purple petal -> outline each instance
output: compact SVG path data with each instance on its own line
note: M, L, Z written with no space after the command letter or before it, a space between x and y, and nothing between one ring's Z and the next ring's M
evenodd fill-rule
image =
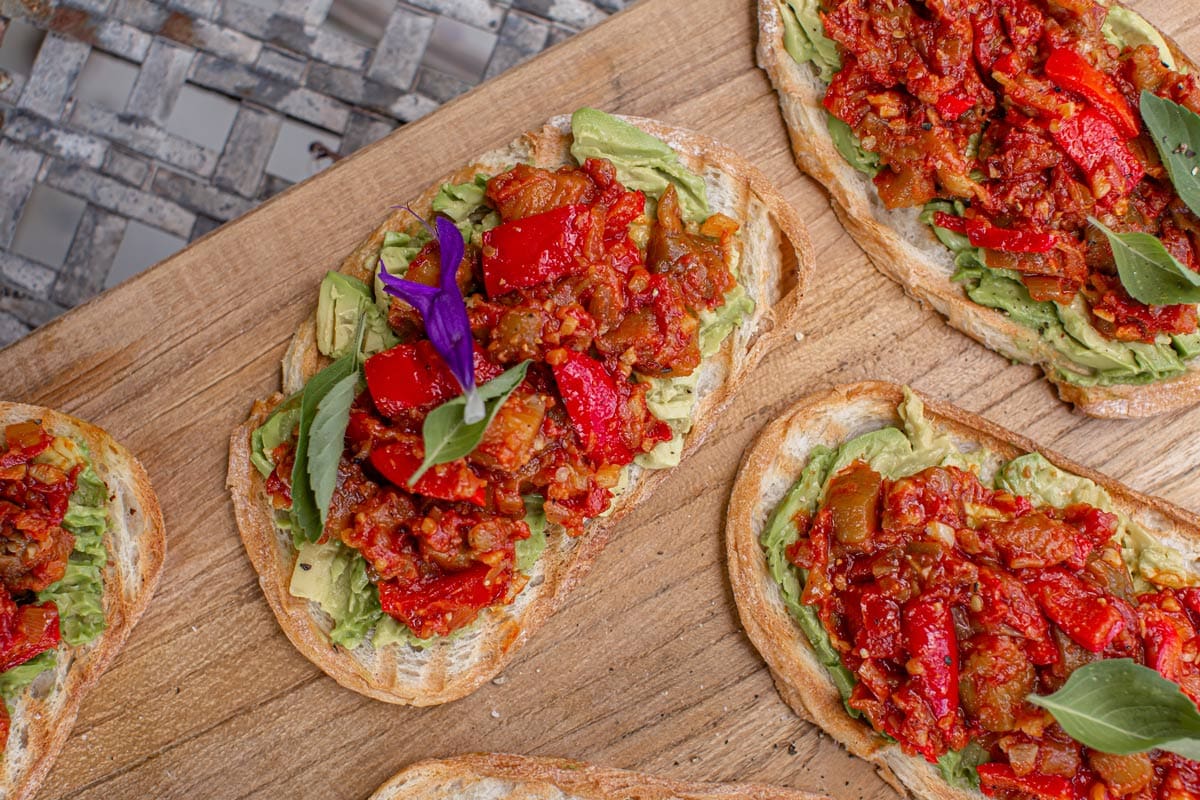
M453 292L439 292L429 315L423 315L427 335L443 358L463 389L468 395L475 387L473 341L464 303L456 288Z
M438 216L435 221L437 231L436 236L439 243L441 272L440 273L440 284L443 291L458 294L456 279L457 268L463 257L465 245L462 235L453 221L444 216Z
M456 272L465 252L465 241L453 221L445 217L438 217L435 221L436 229L405 205L401 206L419 220L438 242L440 258L439 287L431 287L390 275L380 260L380 277L386 292L407 302L419 311L430 341L446 363L467 396L471 416L479 418L481 403L475 391L473 340L464 300L456 283Z

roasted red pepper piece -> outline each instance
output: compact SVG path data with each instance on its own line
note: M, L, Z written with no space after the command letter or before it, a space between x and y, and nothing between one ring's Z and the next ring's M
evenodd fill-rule
M475 474L463 459L438 465L429 469L411 488L407 483L423 461L408 441L398 441L377 447L370 452L369 459L372 465L386 478L394 484L420 495L450 501L465 501L481 507L486 504L486 481Z
M1194 587L1188 587L1177 591L1176 593L1180 600L1190 613L1189 615L1194 625L1200 626L1200 588Z
M1040 571L1027 582L1045 613L1071 639L1085 649L1097 653L1102 652L1125 627L1125 619L1115 604L1121 601L1066 570L1055 568Z
M1033 773L1019 777L1008 764L986 763L977 767L982 791L985 795L993 796L997 790L1013 790L1027 793L1041 800L1075 800L1076 795L1071 781L1064 777Z
M1116 87L1110 77L1093 66L1075 51L1064 48L1052 50L1044 66L1046 76L1061 87L1076 92L1105 113L1106 117L1127 140L1136 137L1140 129L1137 116Z
M1049 627L1026 587L1008 572L985 566L979 569L979 593L982 601L979 611L971 615L992 630L1004 625L1010 627L1026 639L1025 645L1031 661L1037 665L1045 665L1057 662L1059 658L1058 651L1050 637Z
M1052 138L1086 174L1098 199L1107 196L1109 189L1116 190L1119 196L1128 195L1146 173L1142 164L1127 146L1126 139L1113 123L1092 108L1085 108L1070 117L1049 125ZM1124 185L1116 185L1111 179L1121 180ZM1100 186L1106 180L1112 186Z
M623 192L607 210L604 237L606 243L622 240L627 236L629 225L645 212L645 195L639 191L634 192Z
M397 580L380 581L378 585L381 606L383 611L408 626L418 637L425 638L435 635L444 635L474 619L478 611L495 603L500 599L509 583L505 574L493 575L494 568L481 562L461 571L450 572L432 580L421 580L403 585Z
M899 657L901 650L901 618L899 604L892 598L887 596L878 586L870 585L862 590L859 600L860 617L855 642L855 648L861 656L864 650L867 657L895 659Z
M415 343L398 345L368 358L364 364L364 372L371 397L380 413L393 418L408 410L432 408L463 393L461 388L445 362L429 340L421 340ZM476 383L481 384L499 375L503 369L487 360L483 351L476 345L474 353L474 364Z
M1057 240L1057 235L1051 231L1017 230L1000 228L981 218L975 217L967 219L943 212L936 212L934 216L934 224L938 226L967 236L969 241L973 246L1008 252L1041 253L1052 250Z
M905 647L911 656L908 665L914 687L926 702L942 731L950 731L957 721L959 702L959 663L958 650L950 604L941 598L923 594L905 605L900 624Z
M947 120L956 120L969 110L974 107L974 100L956 93L948 93L940 97L935 104L935 108L941 117Z
M573 204L499 225L483 234L482 265L485 288L490 299L517 289L536 286L586 271L588 264L598 259L603 251L604 211L585 204Z
M49 447L54 438L37 422L29 421L5 426L5 439L6 451L0 454L0 470L20 464L24 464Z
M1196 702L1200 702L1200 668L1195 660L1200 643L1197 639L1197 630L1186 610L1181 591L1165 589L1156 593L1141 595L1136 612L1141 624L1146 664L1177 684Z
M0 673L24 663L41 653L57 646L60 641L59 614L56 605L52 602L30 605L16 606L6 592L5 590L3 617L0 621Z
M601 363L581 352L568 350L565 361L553 366L553 374L568 413L585 451L591 458L599 463L623 465L630 463L635 455L620 435L620 416L622 401L614 378Z

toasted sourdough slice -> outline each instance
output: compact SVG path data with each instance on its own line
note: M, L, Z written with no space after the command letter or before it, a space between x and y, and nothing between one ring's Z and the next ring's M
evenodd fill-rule
M760 538L770 515L799 476L815 445L834 447L861 434L889 426L902 426L897 410L903 399L902 388L890 383L866 382L834 388L802 399L764 429L748 452L734 487L727 516L726 547L731 584L743 626L768 665L781 696L801 716L819 725L856 755L874 763L888 782L921 798L958 799L983 796L949 786L935 767L919 757L906 756L896 744L887 744L866 722L850 718L824 666L816 659L805 636L784 605L782 592L770 573ZM1024 453L1039 452L1060 469L1092 480L1109 493L1117 510L1156 535L1161 542L1187 555L1195 569L1200 539L1200 516L1156 498L1142 495L1109 478L1037 446L1033 442L964 410L923 397L926 418L939 433L946 432L964 453L983 447L991 452L981 476L989 480L1000 464Z
M717 800L721 798L752 800L819 800L820 796L796 790L749 784L694 783L661 778L630 771L600 767L572 760L499 754L472 754L441 760L422 761L403 770L378 789L369 800L571 800Z
M942 314L952 326L1008 358L1041 367L1062 398L1090 416L1112 418L1146 417L1200 402L1200 359L1193 359L1186 374L1144 385L1121 384L1089 386L1074 385L1058 375L1058 369L1070 369L1068 359L1041 338L1036 330L1013 321L1004 312L974 303L960 284L950 281L955 269L953 252L934 237L929 227L918 219L919 209L889 210L884 206L869 177L856 170L839 154L828 132L827 115L822 103L826 88L812 64L798 64L784 48L782 15L776 0L758 0L758 59L777 91L797 164L829 191L839 219L881 272L901 284L908 294ZM1176 61L1194 71L1198 68L1167 38Z
M146 472L132 454L99 428L48 408L0 401L0 426L31 420L39 420L50 433L87 443L93 467L108 488L108 524L104 542L109 559L103 573L105 629L94 641L80 647L59 644L56 666L37 677L10 708L11 728L3 756L3 771L0 775L0 797L15 800L32 797L68 737L84 693L95 684L120 649L151 598L162 569L165 547L164 527L158 502Z
M333 646L328 637L332 621L314 604L288 593L296 555L289 537L275 528L263 482L250 460L252 433L284 395L256 403L247 422L232 434L228 481L242 538L268 600L288 638L307 657L345 687L391 703L430 705L461 698L492 678L560 604L568 591L583 577L621 519L665 478L665 471L645 471L632 464L630 489L614 501L610 515L588 521L585 534L575 539L550 526L547 546L529 575L530 581L511 604L483 611L477 623L423 649L399 643L376 649L368 641L352 651ZM727 148L703 136L645 119L622 118L670 144L685 165L705 179L711 211L729 214L742 225L737 236L739 280L756 303L754 312L727 338L720 351L701 364L694 426L685 439L684 457L699 447L723 408L777 335L793 330L803 283L811 265L812 247L799 217L756 168ZM476 173L496 174L520 161L553 168L569 162L570 118L558 116L539 131L527 133L508 146L489 153L437 181L410 206L424 216L441 184L472 180ZM298 330L283 362L283 394L296 392L326 361L316 348L315 314ZM394 212L341 266L341 271L369 282L386 231L411 229L414 223L406 212Z

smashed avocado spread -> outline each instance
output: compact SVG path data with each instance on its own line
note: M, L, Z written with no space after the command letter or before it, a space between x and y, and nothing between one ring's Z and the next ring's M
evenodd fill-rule
M961 201L940 199L925 203L921 219L932 228L937 238L954 252L957 270L952 279L962 283L968 297L977 304L1004 312L1013 321L1036 332L1037 339L1064 357L1054 364L1055 378L1081 386L1153 383L1181 375L1187 370L1186 362L1200 352L1200 333L1169 329L1148 333L1141 329L1138 338L1115 338L1100 331L1083 295L1034 299L1018 271L990 265L985 247L972 246L966 234L935 225L939 213L961 220L966 208ZM784 47L797 63L811 63L826 83L843 67L837 44L826 35L820 0L778 0L784 26ZM1108 10L1102 29L1103 39L1122 49L1151 46L1166 69L1178 68L1163 37L1140 14L1116 5ZM837 150L850 165L873 179L880 171L879 155L864 147L852 128L836 116L827 113L828 131ZM978 133L968 142L967 155L977 151L982 137Z
M710 211L703 177L686 168L669 145L620 120L588 108L572 117L574 165L553 172L520 165L508 171L442 186L432 202L433 211L453 221L467 246L464 262L482 256L483 288L461 268L458 277L475 333L477 381L482 384L512 362L529 358L528 378L498 409L475 452L433 469L409 488L405 480L421 457L420 417L460 391L446 382L411 307L387 295L378 268L372 285L332 272L321 285L316 337L322 353L333 358L353 357L358 341L367 387L350 409L343 460L329 515L343 514L318 541L307 541L296 531L289 505L297 433L303 424L303 392L283 402L252 435L252 460L265 479L280 529L292 531L297 553L289 593L317 604L331 619L330 639L342 647L404 643L420 647L471 628L480 608L511 601L528 581L536 578L549 524L577 536L585 519L606 514L637 471L677 465L700 392L700 361L715 354L755 306L737 277L740 248L731 238L737 223ZM379 260L389 275L434 284L438 245L428 230L417 226L385 234ZM585 280L560 272L568 263L559 249L576 247L562 223L584 230L593 223L609 264ZM433 585L426 576L402 592L405 560L446 587L434 604L445 616L421 612L420 585ZM643 430L641 445L611 426L624 418ZM609 359L621 352L633 369L611 377ZM608 393L627 410L588 406ZM352 518L337 510L345 497L360 498ZM397 549L412 529L403 520L410 510L419 525L411 542ZM528 277L536 269L551 271L547 286ZM567 486L542 479L542 475L573 475ZM504 484L499 473L528 476ZM364 529L330 535L345 524ZM557 284L553 301L540 295Z
M949 784L1011 799L1096 797L1099 791L1150 798L1177 797L1170 791L1200 789L1200 764L1163 751L1122 756L1095 753L1067 736L1045 711L1025 701L1026 695L1056 691L1077 667L1100 658L1129 658L1156 668L1194 700L1200 699L1200 666L1183 655L1200 644L1200 587L1186 561L1116 509L1106 491L1089 479L1064 472L1035 452L1004 462L985 449L963 450L925 418L921 400L907 389L898 412L903 425L867 432L834 448L815 446L800 476L770 518L760 540L785 604L843 697L847 710L906 751L936 764Z
M0 561L0 616L8 617L0 643L0 695L6 703L0 710L0 743L6 741L9 721L7 709L19 701L20 693L42 673L54 667L60 641L76 647L93 641L106 626L103 602L103 570L108 558L103 538L108 527L107 488L93 468L86 445L68 437L54 436L36 421L7 425L0 460L5 465L0 476L0 536L6 541Z

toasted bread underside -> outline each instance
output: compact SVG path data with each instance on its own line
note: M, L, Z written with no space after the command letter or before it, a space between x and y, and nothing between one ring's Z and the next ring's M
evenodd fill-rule
M474 800L717 800L724 798L747 800L821 800L820 796L796 790L749 784L694 783L661 778L624 770L600 767L572 760L499 754L471 754L448 759L422 761L403 770L378 789L369 800L444 800L467 798Z
M465 696L495 675L526 640L561 603L568 590L582 578L607 541L615 525L665 477L665 472L633 469L631 488L614 502L611 515L588 522L585 535L574 539L551 527L547 546L531 573L529 583L511 605L486 610L474 626L421 650L402 643L377 649L366 643L351 651L331 645L328 636L332 621L313 603L290 596L288 589L296 555L288 537L274 527L263 482L249 460L251 435L283 395L254 405L250 419L232 434L228 481L242 538L268 600L286 635L304 655L345 687L387 702L429 706ZM725 147L706 137L645 119L624 118L670 144L688 167L705 178L711 210L726 213L741 224L736 246L740 248L739 277L757 308L728 339L718 353L701 364L695 426L685 440L684 457L699 447L728 401L777 335L794 329L803 283L811 265L812 248L800 218L756 168ZM410 207L425 216L441 183L470 181L477 172L495 174L520 161L553 168L569 162L569 118L561 117L433 183ZM283 362L283 392L298 390L325 362L315 346L315 316L298 330ZM414 221L404 212L395 212L342 263L341 271L369 282L386 230L410 230Z
M108 488L108 530L104 540L109 559L103 575L106 628L92 643L79 647L60 644L55 668L40 675L22 694L11 709L11 726L0 775L0 797L15 800L32 797L68 736L84 693L97 681L121 647L149 602L162 570L165 547L164 529L160 508L146 472L133 455L100 428L47 408L15 403L0 403L0 426L28 420L40 420L49 432L86 442L94 468Z
M733 490L727 518L726 539L728 570L739 614L747 634L767 662L782 698L801 716L820 726L855 754L872 762L899 791L906 788L917 797L941 800L978 798L982 795L953 788L944 781L937 769L918 757L906 756L895 744L886 744L867 723L848 716L837 690L784 605L782 593L769 571L760 538L769 516L799 476L815 445L833 447L869 431L900 424L897 409L904 397L900 386L879 382L866 382L834 388L802 399L764 429L747 454ZM1200 516L1158 499L1135 492L1122 484L1035 445L1031 441L954 406L924 398L926 417L939 432L947 432L964 452L984 447L992 454L982 473L988 480L1002 463L1024 453L1039 452L1061 469L1090 479L1108 491L1116 507L1165 543L1191 556L1194 569L1200 528Z
M933 236L928 226L918 219L919 209L889 210L884 206L869 177L854 169L838 152L828 132L826 112L822 104L826 88L812 64L797 64L784 48L782 16L776 0L758 0L759 33L758 60L776 88L797 164L828 190L840 220L880 271L900 284L908 294L942 314L952 326L1008 358L1041 367L1061 397L1087 415L1109 418L1145 417L1192 405L1200 400L1200 360L1193 360L1185 375L1145 385L1118 384L1086 387L1069 383L1058 375L1059 368L1070 371L1069 361L1031 329L1012 320L1004 312L974 303L960 284L950 281L955 269L953 253ZM1167 38L1176 60L1194 72L1196 66Z

